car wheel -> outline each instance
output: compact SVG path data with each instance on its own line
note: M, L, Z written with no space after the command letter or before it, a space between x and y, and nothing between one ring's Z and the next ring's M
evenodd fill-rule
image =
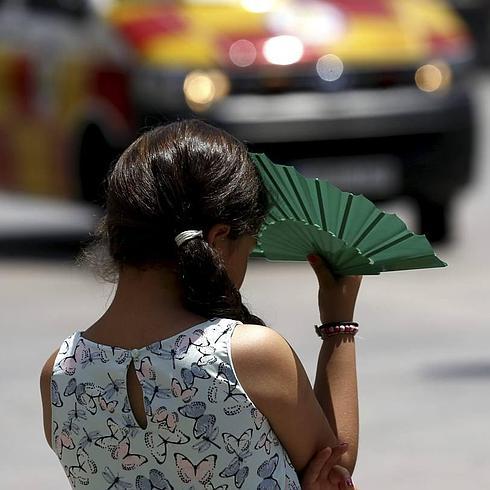
M419 228L419 232L426 235L427 239L432 243L436 243L440 244L449 242L451 238L451 201L447 200L444 202L438 202L426 197L418 196L416 200Z
M108 142L100 128L95 125L89 125L86 129L82 137L79 158L79 176L81 197L84 201L101 206L105 201L106 177L111 165L117 156L118 150Z

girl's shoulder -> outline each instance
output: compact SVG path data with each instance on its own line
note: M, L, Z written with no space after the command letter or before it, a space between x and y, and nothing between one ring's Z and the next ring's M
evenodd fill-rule
M237 324L230 340L230 347L233 366L241 385L250 396L254 402L263 403L271 396L271 386L279 386L273 381L282 382L285 378L285 374L296 370L298 359L292 348L285 338L273 328L261 325L249 324Z

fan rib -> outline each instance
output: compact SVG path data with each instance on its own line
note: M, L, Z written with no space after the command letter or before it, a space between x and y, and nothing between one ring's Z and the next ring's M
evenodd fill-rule
M310 215L304 204L302 197L298 191L298 190L289 172L285 169L284 172L292 188L294 193L296 196L297 200L301 207L309 223L313 223L314 221L312 220Z
M287 198L283 192L280 185L279 186L276 180L267 167L264 164L262 168L274 185L277 192L280 196L284 202L286 206L290 211L294 218L301 219L297 214L294 209L289 202ZM278 208L284 213L285 217L287 217L287 213L282 210L276 198L274 198L275 203Z
M380 214L369 224L365 230L360 236L352 245L353 247L357 247L383 218L384 218L385 214Z
M377 254L412 237L414 234L410 232L405 235L376 249L372 250L374 251L368 251L370 250L363 252L368 256L372 256Z
M338 237L338 238L342 239L345 229L349 215L350 210L352 203L353 195L349 194L347 198L347 201L344 212L341 225L339 230Z
M322 228L327 231L327 221L325 217L325 213L322 195L319 178L315 178L315 185L319 202L320 213L321 219Z

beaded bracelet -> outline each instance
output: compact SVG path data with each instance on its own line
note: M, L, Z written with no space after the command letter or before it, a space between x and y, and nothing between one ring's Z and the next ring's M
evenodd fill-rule
M359 329L358 323L354 322L328 322L319 326L315 324L315 331L320 338L324 339L335 335L342 334L348 334L354 336L356 335Z

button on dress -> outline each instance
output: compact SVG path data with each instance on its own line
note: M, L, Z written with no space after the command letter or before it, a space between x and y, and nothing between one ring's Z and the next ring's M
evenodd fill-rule
M51 385L52 423L52 444L72 487L97 490L114 489L170 490L224 490L229 489L290 490L301 489L298 476L285 449L276 436L267 419L252 402L237 378L231 357L230 344L233 331L239 321L223 318L212 318L171 337L139 349L130 350L101 344L85 339L82 332L76 332L62 343L54 364ZM132 361L143 393L147 424L145 428L140 427L134 418L127 394L127 370Z

